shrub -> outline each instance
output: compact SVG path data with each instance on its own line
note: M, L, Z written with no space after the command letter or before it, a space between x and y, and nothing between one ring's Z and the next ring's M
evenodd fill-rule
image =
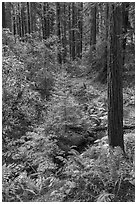
M96 146L90 147L87 151L80 155L76 155L71 157L66 166L64 173L69 179L75 183L76 188L66 197L66 201L70 200L77 201L87 202L88 201L94 202L95 201L100 202L105 201L105 202L109 201L113 202L120 201L118 202L129 201L134 201L134 192L135 188L134 183L134 163L128 160L124 157L121 148L115 148L114 150L110 149L106 143L104 143L102 139L100 144ZM132 150L132 156L127 151L127 154L134 158L134 153ZM132 147L127 146L130 150ZM130 140L129 141L130 144Z

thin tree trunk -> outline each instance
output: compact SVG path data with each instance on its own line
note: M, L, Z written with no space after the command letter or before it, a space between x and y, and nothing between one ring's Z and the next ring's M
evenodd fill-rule
M78 59L79 55L79 44L80 36L78 24L79 24L79 4L80 3L76 2L75 9L75 21L74 19L75 23L74 24L75 28L74 31L75 29L74 33L75 32L74 36L75 34L75 55Z
M17 33L20 37L20 33L19 22L19 9L18 2L16 6L18 13L18 15L16 15L16 21L17 29Z
M109 7L108 3L104 3L106 4L105 7L106 7L105 10L105 45L106 43L103 57L103 68L102 66L101 70L98 75L97 80L101 82L102 83L106 83L107 81L107 64L108 58L107 60L108 56L108 51L107 47L108 37L108 20L109 16L108 15Z
M82 58L82 46L83 32L83 2L79 3L81 4L81 8L80 11L81 9L80 14L80 21L79 25L80 33L80 58Z
M76 18L75 14L76 16L75 9L75 4L73 1L72 6L72 24L71 39L71 46L72 50L71 48L71 54L72 60L75 60L75 53L76 55L75 50L75 16Z
M28 33L28 26L27 23L28 25L28 21L27 18L28 20L27 11L27 5L25 1L23 5L23 9L24 23L24 28L25 34ZM26 4L26 5L25 6L25 4Z
M18 34L16 32L16 20L15 16L16 16L15 6L13 5L12 11L13 11L12 15L13 13L12 17L13 25L13 35L14 35Z
M45 39L45 40L49 37L50 33L49 22L48 7L48 3L46 2L44 2L43 7L43 39Z
M78 3L77 19L77 29L78 29L76 37L76 55L78 58L82 58L82 35L83 29L82 31L83 18L82 14L83 8L83 3Z
M45 28L44 17L45 13L44 15L45 12L44 3L42 3L42 35L44 40L45 38Z
M67 45L66 39L67 41L66 36L66 20L67 22L66 15L66 3L64 3L63 8L63 20L64 18L63 23L63 39L62 40L63 48L62 59L64 64L66 61L67 52L66 43Z
M30 22L31 24L30 17L30 2L27 2L27 30L30 35L31 31L31 27Z
M129 2L125 2L123 3L122 4L123 19L123 32L124 36L123 43L123 66L125 62L126 47L127 36L126 38L127 29L129 26L129 21L128 17L129 9Z
M71 40L72 42L71 35L71 3L69 3L69 9L68 7L69 13L68 15L69 17L68 27L69 31L69 54L71 60L72 53L71 52L72 48L72 44Z
M60 3L56 3L56 30L59 41L58 49L57 54L57 59L59 64L63 63L62 62L61 49L61 32L60 17Z
M24 26L24 14L22 6L22 3L21 6L21 20L22 34L22 38L24 41L24 33L25 35Z
M22 27L21 14L21 3L18 3L18 13L19 11L18 18L18 27L19 33L18 33L21 38L22 36Z
M47 17L46 24L46 38L49 38L50 34L50 25L49 12L49 3L47 1L46 6L46 14L47 12L46 19Z
M31 23L30 22L31 28L31 30L30 28L31 32L33 32L35 31L35 24L34 26L35 21L34 10L33 6L34 8L34 2L30 2L30 12L31 16L30 14L31 21L30 19Z
M79 58L82 58L82 45L83 31L83 4L81 1L80 6L80 13L79 26L80 39L79 44Z
M92 18L91 27L90 41L90 45L94 47L95 49L94 45L96 44L96 4L95 2L91 9L91 20Z
M106 12L105 10L106 15L105 19L106 23L105 21L106 26L105 37L105 42L106 40L105 44L106 43L105 47L104 58L104 62L103 69L101 73L102 77L101 75L102 82L106 82L107 80L107 68L108 54L107 41L108 43L108 21L109 15L108 17L109 13L108 14L109 10L109 6L107 2L106 5Z
M6 14L5 12L6 23L6 27L10 29L11 33L13 31L12 28L13 28L12 23L12 13L11 15L12 11L12 3L10 2L5 2L5 10Z
M2 28L6 28L6 22L5 9L5 4L6 3L2 2Z
M50 35L53 35L54 33L55 17L54 16L54 10L52 9L49 15L49 25L50 31ZM50 4L49 3L49 5L50 5Z

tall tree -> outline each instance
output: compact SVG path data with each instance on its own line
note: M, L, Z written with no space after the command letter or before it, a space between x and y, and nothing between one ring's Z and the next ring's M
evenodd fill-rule
M120 3L110 3L109 6L109 16L110 20L109 25L109 40L110 44L108 47L108 52L109 56L108 61L108 133L109 143L111 147L119 146L124 150L123 129L123 100L122 79L122 72L123 68L122 57L122 44L120 38L120 37L122 33L122 8Z
M50 31L49 18L49 9L48 11L49 7L49 3L48 2L44 2L43 5L43 39L47 39L50 35Z
M54 35L54 32L55 28L54 30L55 24L55 14L54 3L49 3L49 25L50 31L50 35Z
M11 33L12 31L12 13L11 15L12 11L12 4L14 3L9 2L5 2L5 8L6 16L5 14L6 18L6 27L10 29Z
M72 38L71 33L71 4L69 1L68 5L69 3L68 8L68 19L69 17L68 23L69 37L69 54L71 60L72 52L71 54L72 49L71 36Z
M80 5L80 20L79 25L80 39L80 50L79 57L82 58L82 49L83 47L82 46L83 42L82 44L83 38L83 2L81 2Z
M91 8L91 29L90 33L91 31L90 38L90 45L93 46L96 44L96 3L92 3Z
M63 23L62 21L63 25L63 33L62 42L63 48L62 59L65 64L66 61L67 49L66 45L67 46L66 32L67 26L66 28L67 25L66 20L67 22L66 13L66 4L64 1L63 6Z
M27 2L27 30L30 35L31 32L31 25L30 12L30 2Z
M5 4L6 3L2 2L2 28L6 28L6 17L5 8Z
M58 44L57 58L58 62L61 64L62 63L61 48L61 20L60 22L61 14L60 3L56 3L56 30L59 41L58 42L59 46Z
M105 24L104 28L105 27L103 35L104 37L105 46L104 46L103 61L103 66L102 66L97 78L101 83L106 83L107 79L107 65L108 51L107 47L108 41L108 25L109 21L108 23L109 17L109 13L108 15L109 9L109 4L107 1L104 6L104 26Z
M80 3L76 3L78 4L77 7L78 7L77 11L78 9L77 14L77 28L76 43L76 55L78 58L82 58L82 42L83 28L83 4L82 2Z
M25 1L22 7L23 7L23 9L24 23L24 30L25 34L28 33L28 25L27 27L28 23L28 22L27 18L28 20L27 12L27 5Z
M123 21L123 36L124 34L123 43L123 65L125 60L126 45L127 37L126 36L128 27L129 29L130 27L130 23L128 18L129 14L128 16L129 10L129 4L130 6L129 2L124 2L123 4L122 2L122 7Z
M16 25L16 5L14 4L12 4L12 31L13 35L16 35L17 34Z
M76 55L75 50L75 26L76 12L75 4L76 3L72 2L72 19L71 34L71 56L72 60L75 60L75 53Z
M31 16L30 14L31 24L31 32L35 32L36 30L36 13L35 9L37 5L36 4L35 2L30 2L30 12Z
M108 51L107 47L108 37L108 20L109 16L107 15L109 15L108 11L109 13L109 8L108 3L105 3L105 27L106 25L105 34L105 49L103 57L104 57L103 68L102 73L101 71L102 77L101 76L102 80L102 81L106 81L107 79L107 65Z
M17 25L18 29L18 33L21 38L22 36L22 30L21 17L21 3L18 3L18 22L17 23L18 27Z

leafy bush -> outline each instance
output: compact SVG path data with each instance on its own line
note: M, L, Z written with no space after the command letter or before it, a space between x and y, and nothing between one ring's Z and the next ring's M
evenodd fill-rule
M49 49L45 49L45 44L41 42L38 38L34 38L31 36L27 36L27 42L23 42L16 36L12 36L8 29L3 31L3 67L2 71L3 77L3 149L4 153L3 157L7 159L5 153L9 149L11 149L11 146L14 146L13 151L15 151L17 143L19 143L15 141L19 139L28 131L32 131L32 126L37 123L42 121L42 115L46 108L46 100L49 99L53 85L53 78L49 71L47 75L47 69L52 66L53 60L50 60L50 55L54 54ZM45 59L47 62L46 67L42 64ZM34 64L30 65L29 62Z
M132 151L132 155L130 152L130 161L122 155L123 153L120 148L116 148L113 150L109 149L108 145L104 139L99 140L98 145L90 148L81 155L77 155L71 157L66 166L64 173L68 179L71 179L71 182L74 182L75 188L65 197L66 201L71 200L78 202L78 201L85 202L89 201L94 202L94 201L99 202L113 202L117 201L121 202L126 201L134 201L134 192L135 188L134 179L134 165L133 160L131 163L131 158L134 159L134 151ZM128 141L129 143L126 143L126 148L131 149L134 149L132 145L129 147L130 139ZM129 155L128 151L127 154Z
M19 202L28 201L28 199L32 199L35 195L36 196L39 191L37 186L35 184L33 180L32 180L28 177L27 176L26 172L23 172L19 174L20 169L19 168L19 164L18 166L12 165L13 166L9 165L10 166L3 166L3 192L2 190L3 196L3 201L6 202ZM11 174L16 173L14 176ZM17 177L16 175L17 173Z

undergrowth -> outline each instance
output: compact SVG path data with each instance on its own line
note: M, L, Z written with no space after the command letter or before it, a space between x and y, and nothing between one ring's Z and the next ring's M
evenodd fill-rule
M111 149L108 144L106 131L97 133L92 130L100 126L106 127L107 123L107 100L106 91L97 88L86 81L82 74L85 67L81 62L68 63L62 66L56 64L54 48L50 50L46 47L45 42L41 42L36 38L29 36L30 40L26 42L16 41L12 35L6 30L3 34L3 130L2 135L3 142L2 187L3 202L49 202L53 201L72 202L129 202L134 201L135 189L135 171L134 152L135 146L134 133L125 133L125 148L126 156L119 148ZM134 106L134 90L130 88L124 89L124 103L125 107Z
M19 149L25 153L29 154L31 155L24 160L31 166L39 164L36 171L29 175L28 176L26 171L23 171L24 167L21 163L17 165L13 164L7 166L3 164L3 201L11 202L14 201L26 201L30 200L39 201L55 201L92 202L126 202L124 201L133 202L134 200L135 181L134 156L134 139L133 135L126 134L125 137L126 158L120 148L110 149L108 145L106 137L98 140L95 145L89 148L80 155L76 150L72 150L72 154L66 161L64 158L64 164L60 177L57 177L55 173L56 167L51 162L47 156L49 153L46 144L42 146L44 142L44 138L40 137L35 144L31 142L35 148L29 150L31 144L27 143L24 151ZM42 140L42 143L39 142L40 154L38 148L38 140ZM35 136L35 141L38 136Z

